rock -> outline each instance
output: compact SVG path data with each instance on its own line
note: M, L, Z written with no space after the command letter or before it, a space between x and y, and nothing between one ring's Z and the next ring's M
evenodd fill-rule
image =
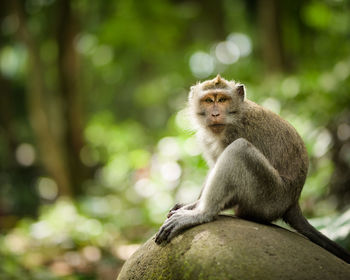
M139 280L143 279L184 280L208 279L215 280L237 279L241 280L250 279L285 279L350 280L350 265L298 234L273 225L265 225L227 216L220 216L217 220L188 229L172 240L169 244L157 245L154 241L154 237L149 240L141 247L127 260L118 276L118 280Z

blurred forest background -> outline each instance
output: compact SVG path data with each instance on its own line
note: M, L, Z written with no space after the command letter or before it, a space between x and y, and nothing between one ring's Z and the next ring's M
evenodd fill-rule
M76 0L16 0L0 2L0 279L114 279L126 258L141 244L154 234L175 202L190 202L197 198L207 170L183 112L189 87L197 81L214 77L218 72L225 78L240 81L246 85L248 98L273 110L293 124L305 140L310 158L310 171L302 196L301 204L305 214L317 228L350 250L350 0L289 1L267 0L189 0L115 0L98 1Z

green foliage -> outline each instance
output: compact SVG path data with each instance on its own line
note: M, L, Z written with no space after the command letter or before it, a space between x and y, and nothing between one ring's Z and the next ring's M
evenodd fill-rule
M334 215L316 219L316 218L311 220L312 225L314 226L323 233L330 238L340 243L343 247L348 248L350 247L349 237L350 217L350 212L349 210L340 215Z
M108 279L137 246L153 234L165 218L168 210L177 202L191 202L198 196L207 171L184 111L188 89L195 82L212 76L219 72L226 78L241 81L246 85L248 98L277 112L294 125L305 141L310 157L309 175L302 196L301 204L308 216L326 216L313 222L331 237L340 241L349 248L349 213L340 215L335 200L329 197L330 183L338 164L334 149L339 138L339 124L347 124L343 117L350 113L350 82L349 19L349 1L294 1L280 7L281 21L280 32L289 71L268 73L261 57L263 47L259 33L261 28L257 19L258 6L250 1L176 1L164 0L129 1L95 1L77 0L72 4L81 28L73 43L79 57L79 89L86 115L83 132L85 145L80 152L81 162L93 170L93 175L83 183L83 195L74 200L58 196L58 185L43 167L36 138L29 123L27 85L26 77L29 73L28 50L17 38L18 23L13 15L6 16L1 22L0 73L10 84L14 109L9 118L0 117L0 215L6 217L0 220L0 279ZM55 122L55 135L59 136L65 124L57 116L61 101L57 96L60 81L56 77L59 50L54 31L58 1L27 1L25 7L29 29L38 46L44 69L49 114ZM342 142L346 167L350 166L348 145L349 137ZM1 112L7 114L7 97L3 94Z

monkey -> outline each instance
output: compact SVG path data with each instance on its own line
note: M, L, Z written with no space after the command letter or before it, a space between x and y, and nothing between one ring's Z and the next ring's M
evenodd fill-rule
M214 220L220 212L226 209L233 208L237 217L262 223L270 223L281 218L294 229L312 241L350 264L350 254L344 249L311 226L303 215L298 201L307 176L309 161L305 145L301 137L293 126L277 114L249 100L246 96L245 85L234 81L229 81L218 75L213 79L198 83L191 87L188 98L188 111L193 124L198 142L202 149L202 153L209 167L209 171L200 195L197 201L187 205L176 204L169 212L167 218L155 237L155 242L159 244L168 242L185 229Z

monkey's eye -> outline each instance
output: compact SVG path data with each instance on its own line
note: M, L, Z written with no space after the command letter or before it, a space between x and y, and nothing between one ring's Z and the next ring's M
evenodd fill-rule
M210 98L209 97L204 100L206 103L210 103L215 102Z
M218 99L218 102L221 103L225 102L227 99L228 98L222 97Z

